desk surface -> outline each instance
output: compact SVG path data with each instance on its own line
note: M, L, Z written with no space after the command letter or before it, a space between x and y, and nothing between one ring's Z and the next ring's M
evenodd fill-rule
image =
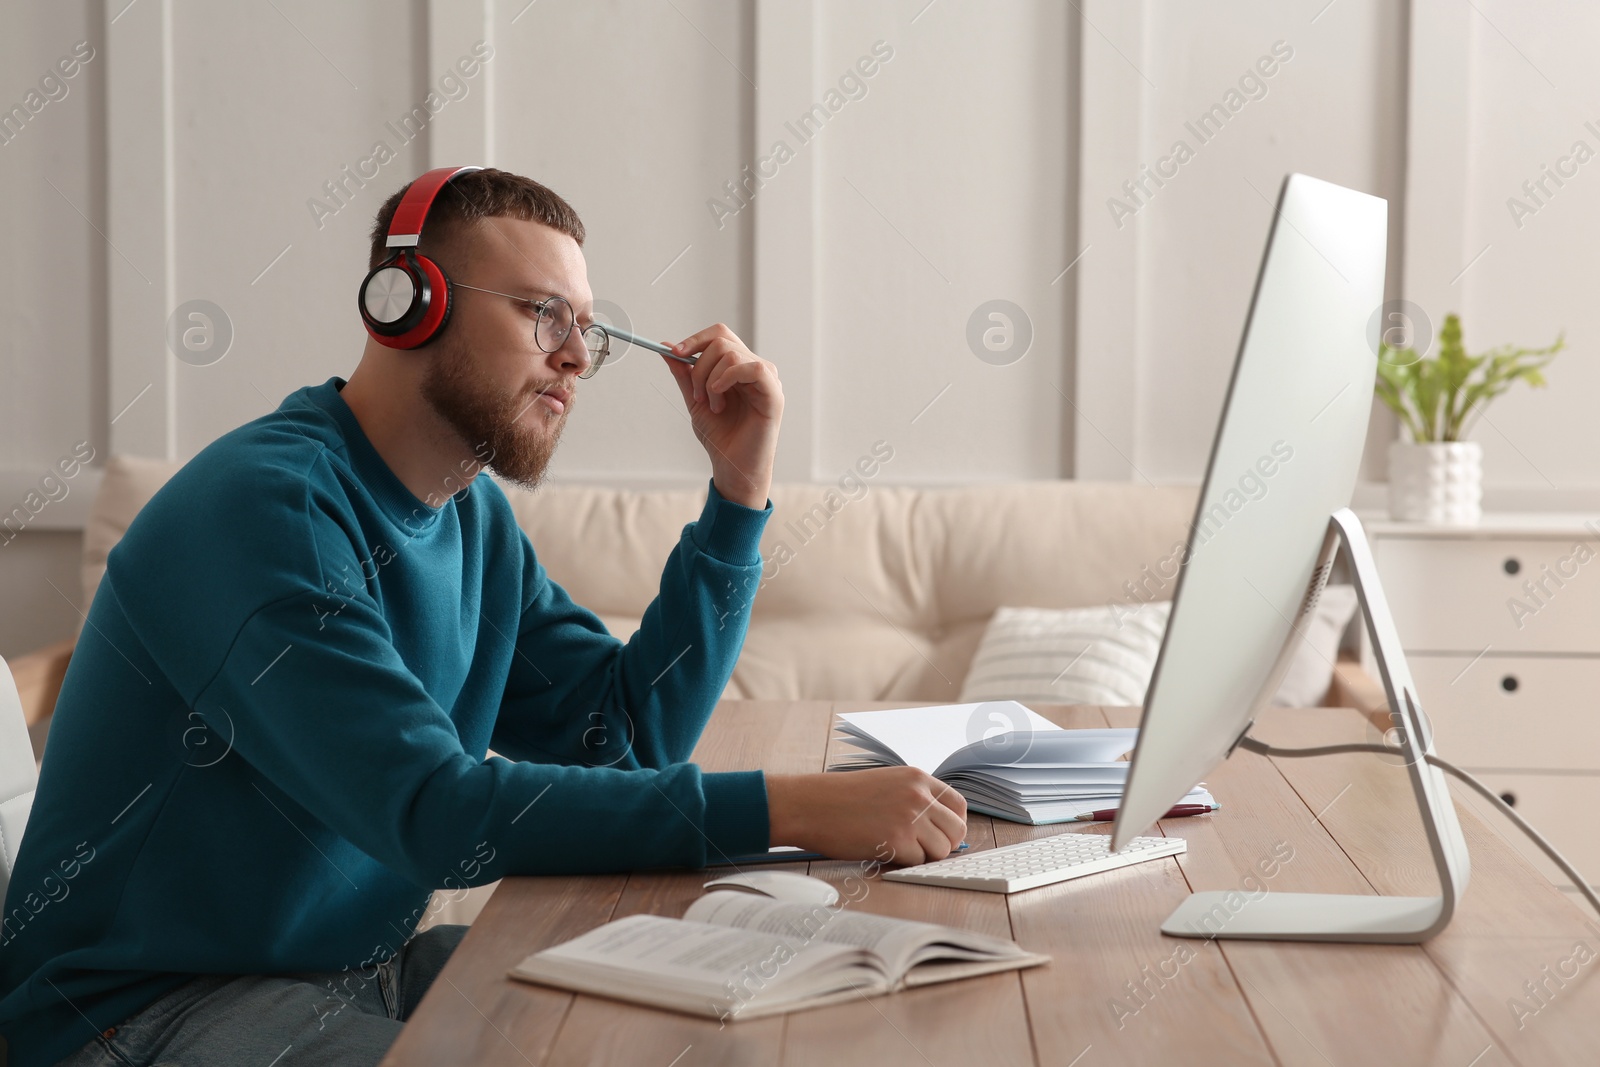
M1212 816L1163 822L1159 832L1189 839L1188 854L1009 896L877 881L855 908L983 930L1053 956L1051 965L729 1026L507 979L505 971L526 955L625 914L649 912L678 916L702 892L703 872L505 879L384 1061L384 1065L613 1063L681 1067L709 1064L1033 1064L1086 1067L1102 1064L1439 1064L1454 1067L1595 1063L1600 1000L1600 928L1471 814L1481 806L1456 793L1474 867L1463 907L1447 931L1423 947L1196 941L1163 937L1158 924L1191 890L1230 889L1427 895L1437 891L1404 772L1371 754L1277 762L1241 752L1207 779L1224 809ZM893 705L726 701L718 708L695 756L709 771L759 767L781 773L811 772L825 766L833 712ZM1268 715L1255 734L1276 744L1303 745L1367 738L1366 722L1349 710L1317 709ZM977 849L1062 832L1064 827L1028 827L974 815L967 836ZM1062 726L1135 725L1137 713L1127 709L1039 708ZM836 883L860 872L855 863L833 861L791 865ZM1288 845L1294 856L1263 881L1260 864Z

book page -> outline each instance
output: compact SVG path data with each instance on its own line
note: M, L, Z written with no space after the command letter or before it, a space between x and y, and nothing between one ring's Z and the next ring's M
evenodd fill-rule
M871 739L868 750L893 753L903 764L921 769L931 774L954 752L993 734L1019 729L1037 732L1059 732L1061 728L1014 701L995 701L839 714L847 733Z
M969 960L976 953L986 957L1009 955L1015 944L948 927L826 906L786 903L744 892L724 891L710 893L697 900L684 915L689 921L758 931L800 944L820 942L865 949L881 957L891 978L900 979L916 957L950 956Z
M652 915L633 915L603 925L586 934L541 952L540 956L650 973L671 981L709 985L720 990L727 981L775 956L798 955L802 946L797 940L774 936L771 932L715 926ZM824 960L831 953L819 951L806 961L808 966Z
M940 764L938 776L944 777L947 772L995 767L1005 768L1024 767L1058 770L1066 772L1092 767L1119 768L1124 776L1130 763L1118 762L1133 748L1137 738L1137 728L1126 728L1026 730L1019 728L1006 737L975 737L966 745L951 754Z

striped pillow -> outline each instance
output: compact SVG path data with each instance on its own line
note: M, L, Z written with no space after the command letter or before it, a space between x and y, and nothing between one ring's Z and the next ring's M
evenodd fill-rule
M1137 706L1143 703L1170 611L1170 601L1156 601L1136 607L1122 604L1064 610L1020 607L999 607L991 619L972 662L958 699L962 703L1008 699L1028 702L1114 706Z

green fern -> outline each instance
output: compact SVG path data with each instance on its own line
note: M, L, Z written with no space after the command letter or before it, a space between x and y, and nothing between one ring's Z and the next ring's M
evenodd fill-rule
M1400 349L1381 343L1374 394L1402 420L1414 442L1452 442L1461 440L1488 402L1521 380L1536 388L1547 385L1542 371L1564 346L1564 332L1547 348L1529 349L1505 345L1474 357L1465 351L1459 315L1449 314L1440 329L1437 357L1423 360L1413 348Z

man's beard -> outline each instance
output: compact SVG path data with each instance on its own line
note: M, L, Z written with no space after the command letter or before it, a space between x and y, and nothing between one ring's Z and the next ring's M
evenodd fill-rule
M546 424L547 432L519 429L518 422L530 406L538 405L538 391L531 390L519 395L504 391L478 372L469 354L458 349L434 352L430 367L421 384L421 395L473 450L479 461L502 477L527 489L537 488L556 449L566 414L555 415L548 407L538 406L537 416ZM568 399L565 410L570 411L572 399Z

